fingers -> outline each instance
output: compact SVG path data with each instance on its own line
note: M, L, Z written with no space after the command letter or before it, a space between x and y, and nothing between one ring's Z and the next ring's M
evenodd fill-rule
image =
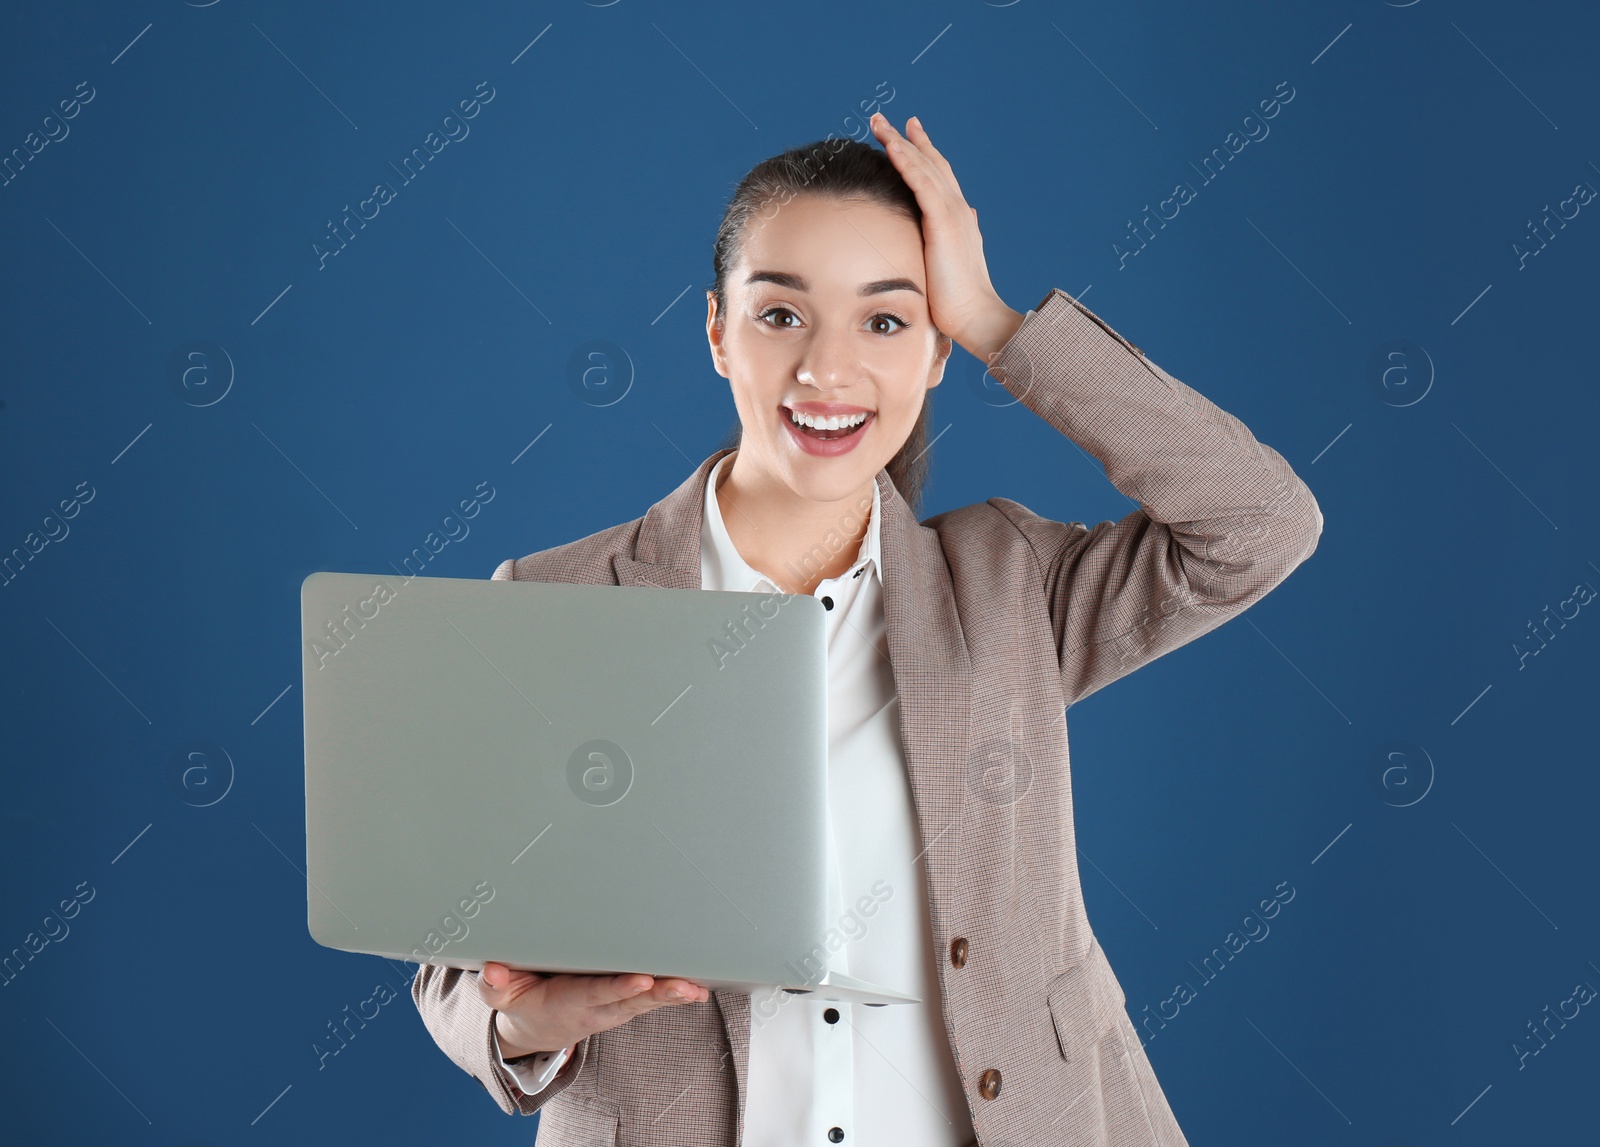
M923 211L938 211L967 206L948 161L934 147L919 120L914 117L907 123L914 139L901 135L880 111L874 115L872 126L902 176L918 195Z
M561 998L564 1004L580 1007L602 1007L635 1000L646 1008L663 1004L704 1002L710 998L708 989L685 979L669 977L657 978L644 974L595 975L565 974L550 975L513 969L496 962L486 962L478 980L485 1000L506 999L533 985L548 981L547 993Z
M950 177L953 184L953 170L943 155L935 147L919 119L914 116L907 122L907 134L901 134L882 112L877 112L874 118L873 128L881 129L880 139L884 138L886 151L897 157L925 160L941 173Z
M607 1006L650 992L653 982L652 977L636 974L624 974L611 976L585 975L560 975L552 977L550 988L552 996L559 997L562 1003L572 1006L590 1008Z
M914 164L921 155L919 147L899 132L882 112L876 112L872 118L871 125L875 134L903 174L907 165Z
M706 1001L711 997L708 989L685 979L637 974L604 975L556 974L519 971L498 963L486 962L477 979L481 999L513 1023L513 1038L525 1046L544 1047L565 1046L592 1033L615 1027L656 1008Z
M591 1022L602 1029L624 1023L638 1015L664 1007L693 1003L704 1002L710 998L708 989L684 980L674 979L661 979L649 990L611 1004L598 1006L591 1011Z
M656 978L640 974L625 974L616 976L556 976L551 978L549 1005L587 1009L584 1025L603 1029L664 1006L706 1002L709 998L709 990L686 980L674 978Z
M708 990L687 980L675 978L657 978L640 974L627 974L611 977L597 976L572 978L586 983L579 984L579 1001L586 1006L595 1007L617 1006L636 1011L647 1011L659 1006L681 1003L705 1002L709 997Z
M672 1003L680 1002L687 1003L706 1002L710 997L709 989L687 980L676 978L661 978L656 981L655 989L660 993L658 997Z
M953 170L945 157L936 149L918 117L913 116L908 122L908 138L915 143L919 150L928 156L947 174L953 178Z

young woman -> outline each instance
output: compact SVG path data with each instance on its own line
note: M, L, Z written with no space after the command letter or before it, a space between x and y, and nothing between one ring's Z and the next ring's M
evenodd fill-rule
M499 566L494 578L815 594L828 610L830 873L843 943L829 946L837 967L865 980L905 986L924 1003L871 1009L720 991L649 975L541 975L489 964L478 974L424 964L412 992L433 1038L509 1112L541 1113L541 1144L914 1145L1185 1145L1085 914L1077 873L1064 707L1214 627L1261 598L1314 550L1323 520L1313 496L1279 454L1057 289L1023 316L992 289L977 220L949 165L914 117L904 137L879 114L872 128L884 151L848 140L817 144L761 162L739 185L718 233L706 325L713 363L731 385L741 431L641 519ZM1094 527L1048 520L1001 496L918 522L914 511L926 462L927 391L939 383L954 343L981 359L1009 393L1091 454L1140 509Z

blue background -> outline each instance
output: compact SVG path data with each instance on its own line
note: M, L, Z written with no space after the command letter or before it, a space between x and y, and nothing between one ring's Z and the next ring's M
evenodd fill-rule
M1522 1066L1512 1042L1583 982L1600 988L1593 723L1600 603L1584 606L1518 668L1528 624L1600 585L1592 339L1600 201L1583 208L1519 266L1530 220L1599 179L1592 5L1460 3L977 3L324 5L142 2L8 6L0 20L0 154L11 154L83 80L95 95L0 191L3 333L0 554L70 526L0 585L4 765L0 950L13 951L83 881L94 897L0 992L4 1143L527 1143L535 1122L507 1117L435 1047L404 993L320 1069L312 1042L396 968L314 945L306 931L297 589L310 570L388 570L485 481L496 494L428 572L477 579L500 563L640 515L721 442L736 416L702 327L713 234L731 187L761 157L837 132L882 83L895 124L920 114L979 210L996 289L1019 311L1063 288L1285 455L1318 496L1327 523L1316 555L1249 613L1072 708L1074 784L1088 908L1177 1117L1194 1144L1498 1144L1592 1137L1600 1010L1593 1002ZM1130 508L1095 463L1023 407L985 403L976 362L960 351L933 400L934 464L923 514L1004 494L1062 521L1118 518ZM596 338L622 346L634 373L623 401L593 406L568 385L568 360ZM495 96L415 180L401 186L392 168L484 80ZM1283 881L1295 897L1212 983L1193 968ZM1294 99L1208 184L1192 169L1283 82ZM319 269L328 222L387 179L400 193ZM1114 244L1181 181L1197 195L1120 267ZM221 748L209 787L173 783L170 761L198 741ZM225 348L206 374L176 387L170 360L197 339ZM1383 390L1371 362L1401 339L1414 348ZM1164 1027L1144 1023L1182 981L1196 994ZM44 520L78 489L94 495L65 523ZM1405 752L1385 785L1372 762Z

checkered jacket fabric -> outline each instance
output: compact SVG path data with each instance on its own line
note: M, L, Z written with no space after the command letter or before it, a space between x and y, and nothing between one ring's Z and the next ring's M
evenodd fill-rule
M1228 413L1168 374L1063 291L1052 290L1003 348L990 370L1010 394L1101 463L1110 481L1141 508L1093 526L1048 520L1001 496L918 521L885 472L879 471L887 642L900 704L901 730L926 866L933 948L945 954L958 936L969 942L963 967L940 959L942 1017L976 1130L983 1147L1097 1144L1119 1147L1187 1147L1126 1010L1124 994L1086 919L1077 866L1065 710L1073 702L1218 626L1262 597L1314 551L1323 523L1315 498L1282 457ZM542 1113L539 1140L546 1145L736 1145L743 1135L751 997L718 990L707 1003L660 1009L583 1040L555 1083L533 1098L508 1088L494 1065L491 1009L480 1000L475 973L423 964L412 987L423 1022L447 1056L480 1081L504 1112ZM498 566L493 578L699 589L704 485L719 449L641 518ZM989 1068L1000 1073L999 1094L985 1099L979 1080Z

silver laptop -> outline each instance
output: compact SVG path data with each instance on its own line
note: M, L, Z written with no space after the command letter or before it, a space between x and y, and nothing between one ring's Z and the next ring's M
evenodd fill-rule
M316 572L302 583L308 923L313 940L330 948L477 970L487 959L536 971L677 976L714 988L754 992L776 987L829 1000L875 1004L919 1001L893 987L870 984L832 970L826 905L827 711L824 610L812 596Z

